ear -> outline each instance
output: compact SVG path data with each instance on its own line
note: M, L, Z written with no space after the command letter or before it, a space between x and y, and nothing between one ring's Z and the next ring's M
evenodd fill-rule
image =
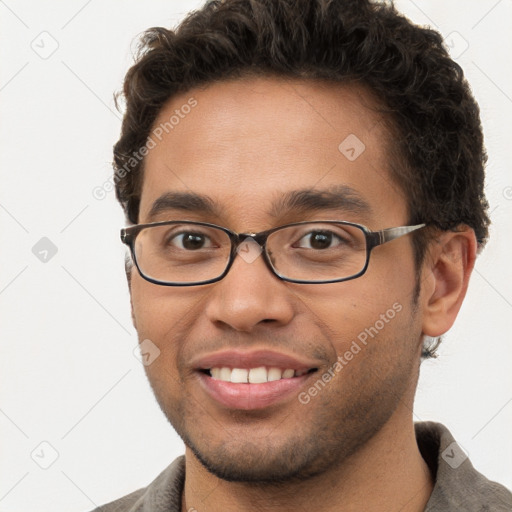
M125 272L130 295L130 303L132 323L136 330L136 321L134 313L133 303L131 293L131 276L133 269L134 266L132 261L129 255L126 255L125 260Z
M459 311L466 293L470 276L474 266L477 250L476 238L473 230L466 226L459 226L458 231L454 232L444 232L431 243L430 250L426 257L424 266L423 309L423 334L432 337L439 337L451 328Z
M131 313L132 323L135 329L136 331L137 329L137 327L136 320L134 312L133 303L131 296L131 293L130 296L130 301Z

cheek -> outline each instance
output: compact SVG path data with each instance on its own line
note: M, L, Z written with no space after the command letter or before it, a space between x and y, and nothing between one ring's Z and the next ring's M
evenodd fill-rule
M354 329L360 328L364 329L368 324L372 324L397 303L403 307L410 304L410 283L407 283L407 287L400 286L399 279L391 279L380 282L375 282L364 277L355 280L309 288L306 292L297 288L296 293L311 312L313 318L331 329L341 332L350 332L354 335Z
M155 285L144 280L138 275L133 275L131 290L131 296L134 320L136 325L139 342L149 340L157 346L160 352L157 360L145 369L151 380L176 380L179 371L183 371L184 352L187 348L190 339L194 337L194 333L198 333L204 324L204 317L205 305L209 295L207 287L170 287ZM166 376L169 372L173 374Z
M374 267L370 267L365 275L355 280L315 287L311 286L306 290L298 288L294 290L310 313L309 317L331 342L333 355L341 356L348 351L358 352L357 344L362 348L379 340L385 340L387 350L393 346L394 350L403 350L407 352L415 346L405 331L421 334L416 325L418 321L411 308L415 281L413 265L406 261L387 262L385 272L379 268L379 262L377 257ZM347 353L347 357L352 358L351 354Z
M150 365L144 367L153 385L162 380L167 380L173 376L177 376L177 369L184 340L193 322L192 315L195 308L190 297L186 298L186 290L155 285L144 280L137 275L132 276L131 296L134 321L136 325L139 343L151 346L156 345L159 352L158 358ZM166 372L171 374L166 376Z
M176 401L182 386L181 377L178 370L181 350L183 346L182 342L189 325L188 319L190 311L190 304L183 299L181 290L157 285L144 281L140 276L132 274L131 295L134 319L137 327L138 338L143 352L149 348L149 353L159 353L150 363L144 365L144 369L151 385L159 402L162 406L165 400Z
M131 298L134 318L136 322L138 334L140 339L144 337L159 339L167 332L171 330L185 320L190 309L190 300L185 299L186 293L186 289L172 288L153 284L146 281L137 274L133 272L131 286Z

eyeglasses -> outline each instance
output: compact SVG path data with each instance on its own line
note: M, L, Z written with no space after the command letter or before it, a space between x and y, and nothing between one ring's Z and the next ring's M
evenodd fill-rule
M183 221L167 221L147 224L141 224L121 229L121 239L130 249L133 260L141 276L151 283L167 286L188 286L214 283L226 276L238 253L249 264L261 254L270 271L282 280L295 283L312 284L342 282L360 277L367 270L371 251L376 247L424 227L425 224L390 228L378 231L372 231L362 225L344 221L310 221L293 223L257 233L237 233L223 227L208 223Z

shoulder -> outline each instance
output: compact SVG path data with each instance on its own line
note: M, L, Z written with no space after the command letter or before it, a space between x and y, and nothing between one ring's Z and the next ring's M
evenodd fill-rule
M92 512L181 512L181 497L183 489L185 470L185 462L184 455L176 459L152 482L146 487L138 490L114 501L94 509Z
M148 488L143 488L136 491L114 501L99 507L93 510L92 512L134 512L140 510L144 510L137 506L137 502L140 502L140 498L143 496L147 489Z
M486 511L503 512L512 510L512 493L502 485L488 479L474 468L466 453L457 443L448 429L442 424L431 422L415 423L416 436L419 448L422 455L431 470L435 482L433 492L424 512L433 512L463 510L467 512L482 512Z

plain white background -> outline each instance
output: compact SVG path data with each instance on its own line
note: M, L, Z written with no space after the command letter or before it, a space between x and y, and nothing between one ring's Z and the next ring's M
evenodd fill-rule
M125 221L112 191L99 201L91 192L111 177L111 148L120 131L120 114L114 109L113 92L119 89L132 59L135 36L150 26L173 26L186 12L202 3L197 0L139 2L115 0L106 1L30 2L0 0L0 99L1 103L0 228L1 393L0 412L1 463L0 470L0 511L85 511L147 484L184 449L181 442L159 410L134 351L137 341L130 317L128 292L123 271L124 250L117 233ZM463 67L480 104L489 156L487 191L493 218L491 241L479 259L466 300L456 324L446 337L437 360L423 364L415 410L415 420L439 420L449 427L481 473L512 488L512 385L511 358L512 268L510 264L512 221L511 129L512 103L511 32L512 6L511 0L400 1L396 5L414 21L441 30L454 56Z

